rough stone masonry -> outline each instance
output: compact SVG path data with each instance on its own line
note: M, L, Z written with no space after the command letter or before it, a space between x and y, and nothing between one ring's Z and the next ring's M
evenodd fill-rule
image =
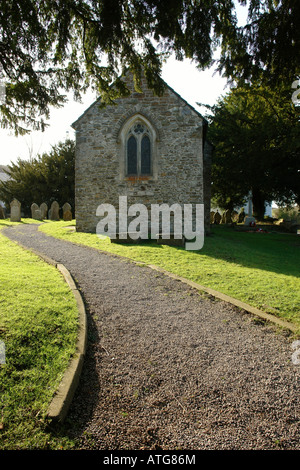
M131 96L117 99L117 105L100 106L100 100L95 101L72 126L76 131L75 194L76 230L84 232L95 232L99 219L96 215L97 207L101 204L112 204L118 210L119 196L127 196L128 205L139 203L148 207L152 204L205 204L205 229L209 232L210 196L210 170L211 146L206 140L207 122L200 114L167 85L163 96L154 96L143 77L141 85L142 92L136 92L128 75L126 79L131 89ZM147 173L138 172L132 175L128 168L128 140L133 134L139 139L138 132L143 132L147 137L150 150L150 166Z

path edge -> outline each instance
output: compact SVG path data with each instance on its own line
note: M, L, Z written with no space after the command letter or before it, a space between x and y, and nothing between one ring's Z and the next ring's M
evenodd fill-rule
M150 269L157 271L178 281L180 281L196 289L212 296L220 300L235 306L253 315L278 327L289 331L293 334L300 335L300 328L292 323L281 319L274 315L270 314L237 299L210 288L201 285L195 282L170 272L159 266L141 261L138 261L121 255L104 250L100 250L94 247L91 247L82 243L78 243L70 242L93 250L99 251L104 254L112 257L121 258L122 260L126 260L135 264L144 266ZM48 236L52 235L44 234Z
M59 270L74 296L77 304L78 316L78 333L75 351L70 360L68 365L48 407L46 417L52 421L61 423L65 420L79 382L83 366L84 358L86 353L87 343L87 318L85 306L80 292L72 276L66 267L40 252L32 248L27 247L18 241L16 243L26 250L31 252Z
M231 304L266 321L270 322L281 328L283 328L288 330L295 334L299 334L299 327L287 321L281 319L258 309L258 308L251 306L248 304L212 289L201 285L195 282L182 277L168 271L158 266L150 264L146 264L144 265L153 270L157 271L173 279L177 280L186 284L198 290L206 293L220 300Z
M63 422L67 414L79 382L83 366L87 345L87 319L85 306L80 292L76 285L74 280L71 274L63 264L54 262L57 268L61 273L74 296L77 304L78 314L78 333L75 353L73 355L48 408L47 416L50 420L58 422Z

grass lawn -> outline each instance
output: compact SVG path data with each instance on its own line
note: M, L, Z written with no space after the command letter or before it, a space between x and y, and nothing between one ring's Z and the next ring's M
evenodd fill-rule
M40 226L40 230L49 235L106 251L149 264L154 264L178 275L194 281L202 285L219 291L274 315L291 322L300 327L300 237L295 234L237 232L230 228L223 226L217 226L212 229L212 236L206 237L203 249L198 252L187 251L183 248L174 247L148 242L141 244L124 245L112 243L108 238L101 239L95 234L78 233L69 228L75 225L75 221L67 222L60 221L48 223Z
M1 260L0 277L1 292L0 303L0 341L5 347L5 359L2 355L0 367L0 449L56 449L72 447L72 442L65 438L56 438L47 431L46 412L54 392L60 381L71 356L75 350L78 322L78 314L76 302L63 278L56 268L47 264L37 256L25 250L1 234L1 230L8 225L16 225L0 219L0 256ZM22 223L32 223L31 219L23 219Z

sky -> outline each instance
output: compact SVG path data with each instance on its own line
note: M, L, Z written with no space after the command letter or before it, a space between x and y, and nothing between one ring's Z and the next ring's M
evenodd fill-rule
M53 108L50 114L50 119L46 122L50 125L44 132L40 131L32 131L29 135L15 137L14 133L10 130L0 128L0 165L7 165L21 158L26 160L39 154L50 151L52 146L68 138L75 138L75 133L71 126L77 119L95 100L96 96L90 92L84 96L81 103L75 102L71 97L63 108ZM199 108L196 103L201 103L210 105L214 105L218 99L228 91L226 79L222 78L218 73L214 73L214 68L203 71L199 71L194 63L188 60L180 61L173 59L169 59L162 69L162 77L168 85L190 104L203 114L205 113L204 108ZM246 10L240 7L238 11L239 19L240 23L244 22Z

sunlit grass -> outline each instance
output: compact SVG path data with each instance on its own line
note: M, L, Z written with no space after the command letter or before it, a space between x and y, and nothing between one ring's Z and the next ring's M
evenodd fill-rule
M165 245L157 245L155 241L129 245L112 243L108 238L101 239L95 234L81 233L74 231L75 220L71 222L53 222L40 226L40 230L49 235L76 243L82 244L148 264L154 264L178 275L194 281L206 287L212 288L265 311L292 322L300 327L300 237L295 234L263 233L256 233L238 232L223 226L213 227L211 236L206 237L203 249L198 252L187 251L183 248L173 247Z
M54 267L47 264L38 257L9 240L0 233L0 283L1 287L0 308L0 340L5 347L5 363L0 364L0 449L43 449L64 447L64 439L55 440L46 430L46 412L54 392L59 383L71 357L75 350L78 324L78 313L75 299L61 275ZM0 220L0 229L12 223Z

